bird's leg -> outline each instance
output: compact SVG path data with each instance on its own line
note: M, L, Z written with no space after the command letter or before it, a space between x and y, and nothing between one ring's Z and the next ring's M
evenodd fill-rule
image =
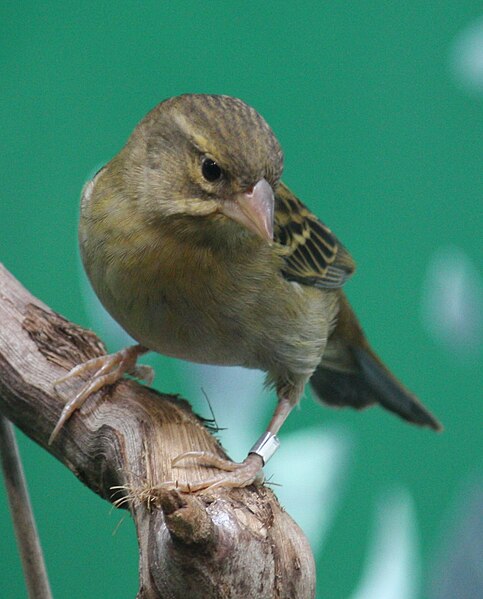
M155 375L151 367L143 365L137 366L136 363L139 356L150 350L140 345L134 345L112 354L97 357L75 367L68 373L54 382L55 388L64 383L76 379L83 379L89 377L89 381L82 387L78 393L67 402L63 409L60 417L49 439L49 444L52 443L65 423L76 410L80 408L88 397L105 386L114 384L126 373L144 380L150 385Z
M174 485L182 491L189 492L220 487L245 487L262 478L262 468L273 455L279 446L279 441L276 435L292 410L294 403L290 399L281 397L278 403L268 427L251 449L243 462L237 463L208 452L200 451L193 451L184 453L176 457L172 462L173 467L186 459L191 459L204 466L216 468L223 472L211 478L197 481L187 484L181 484L171 481L163 485Z

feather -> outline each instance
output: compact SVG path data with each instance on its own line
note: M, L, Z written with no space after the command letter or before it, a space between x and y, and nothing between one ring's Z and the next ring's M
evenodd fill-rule
M328 227L321 222L284 184L280 183L276 190L275 201L275 214L274 237L276 242L285 248L284 254L285 262L282 272L286 279L307 285L329 289L340 288L355 271L355 264L349 253Z

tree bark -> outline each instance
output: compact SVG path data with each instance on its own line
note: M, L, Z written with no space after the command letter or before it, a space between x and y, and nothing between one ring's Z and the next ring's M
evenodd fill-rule
M52 384L74 366L105 352L105 348L94 334L64 319L35 298L0 264L0 411L26 434L57 458L94 492L112 503L130 510L136 524L139 549L139 599L237 599L309 599L315 596L315 566L308 542L298 526L281 507L271 490L262 485L238 489L218 489L201 493L185 494L161 485L167 481L190 481L214 474L212 469L192 464L171 469L171 459L186 451L204 450L225 456L223 450L184 399L162 394L126 379L93 395L65 425L52 445L48 446L48 439L59 417L67 396L76 391L80 381L67 382L62 388L62 398Z

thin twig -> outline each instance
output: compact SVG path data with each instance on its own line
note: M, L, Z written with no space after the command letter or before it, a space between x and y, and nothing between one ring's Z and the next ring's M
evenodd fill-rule
M52 599L51 591L39 538L16 439L12 424L4 416L0 415L0 448L1 460L13 523L20 554L29 598L34 599Z

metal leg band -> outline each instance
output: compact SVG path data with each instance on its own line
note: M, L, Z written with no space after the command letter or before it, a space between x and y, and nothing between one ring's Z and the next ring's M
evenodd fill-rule
M249 453L253 453L258 455L262 458L264 466L276 451L280 444L280 442L276 435L270 432L267 432L262 435L249 451Z

